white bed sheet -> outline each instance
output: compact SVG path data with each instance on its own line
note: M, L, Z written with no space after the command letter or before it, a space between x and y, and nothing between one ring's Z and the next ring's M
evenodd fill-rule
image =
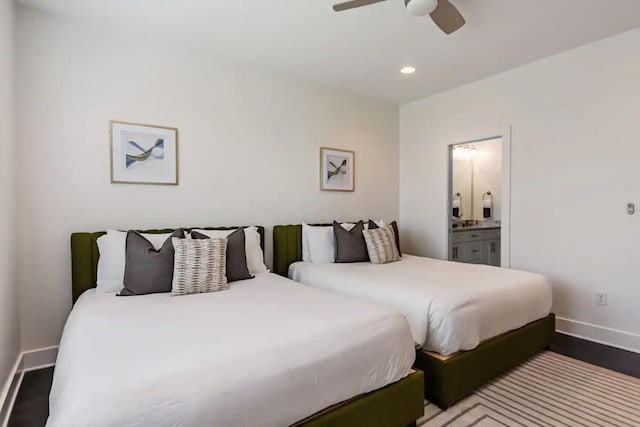
M414 361L415 349L405 317L383 306L309 288L270 273L259 273L255 279L233 283L229 291L178 297L162 294L133 297L117 297L112 294L97 294L92 289L81 296L68 319L61 342L50 399L49 427L100 426L286 426L334 404L382 387L407 376Z
M466 264L408 255L404 255L399 262L380 265L368 263L338 264L314 264L306 262L297 262L290 266L289 277L296 281L309 286L382 303L405 314L409 322L415 343L424 349L446 355L450 355L462 350L472 350L485 340L518 328L548 315L551 309L552 293L549 281L543 275L483 265Z

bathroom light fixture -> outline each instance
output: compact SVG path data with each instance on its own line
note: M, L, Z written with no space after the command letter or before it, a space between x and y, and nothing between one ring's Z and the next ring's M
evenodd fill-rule
M454 146L453 154L455 158L464 159L471 159L475 157L477 147L473 144L464 143L466 144L461 144Z
M412 74L416 72L416 68L412 66L406 66L402 68L401 68L400 72L403 74L407 75Z

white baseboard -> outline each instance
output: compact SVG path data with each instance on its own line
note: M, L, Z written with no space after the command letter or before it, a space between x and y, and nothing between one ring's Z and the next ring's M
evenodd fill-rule
M19 354L6 382L3 388L0 392L0 426L5 427L8 425L10 415L23 377L22 364L22 354Z
M41 369L54 366L56 361L58 346L53 346L45 348L27 351L20 353L3 389L0 392L0 427L6 427L18 393L25 372Z
M579 338L618 348L636 353L640 353L640 335L633 333L614 329L579 321L560 317L556 317L556 331Z
M55 365L58 349L58 345L44 348L22 352L23 364L23 371L27 372L39 369L50 367Z

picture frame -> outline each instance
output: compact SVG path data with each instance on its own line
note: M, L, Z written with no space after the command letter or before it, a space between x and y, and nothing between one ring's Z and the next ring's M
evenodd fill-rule
M354 151L330 148L326 147L320 147L320 191L326 191L355 192L355 155Z
M178 128L117 121L110 121L110 149L111 183L120 184L173 185L178 185Z

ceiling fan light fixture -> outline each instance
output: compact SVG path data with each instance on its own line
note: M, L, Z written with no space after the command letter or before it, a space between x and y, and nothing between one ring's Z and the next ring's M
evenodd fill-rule
M405 5L409 13L412 15L420 17L425 16L429 14L435 10L438 5L438 0L405 0Z
M402 68L401 68L400 72L403 74L407 75L412 74L416 72L416 68L412 66L406 66Z

